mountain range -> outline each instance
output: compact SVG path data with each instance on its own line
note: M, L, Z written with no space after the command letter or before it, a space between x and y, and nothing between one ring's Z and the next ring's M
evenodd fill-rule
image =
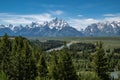
M87 36L120 36L120 21L118 21L108 22L108 21L96 23L89 25L83 30L81 31L79 31L68 24L66 21L58 19L59 18L56 18L48 22L46 21L42 23L38 22L32 22L31 24L23 26L24 25L13 26L12 24L6 25L4 25L0 24L0 36L2 36L6 33L11 36L20 36L18 35L25 36L29 36L44 37L72 37Z
M106 22L101 22L92 24L86 27L84 31L84 34L87 36L120 36L120 21L112 21L114 22L104 21Z

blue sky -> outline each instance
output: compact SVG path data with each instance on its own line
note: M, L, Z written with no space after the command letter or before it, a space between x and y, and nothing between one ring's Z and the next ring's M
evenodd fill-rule
M119 21L120 19L120 0L0 0L0 24L13 24L17 25L22 24L29 24L33 21L37 21L41 22L45 21L49 21L55 17L66 20L69 24L78 29L84 28L88 25L92 23L107 20L112 21L114 20Z

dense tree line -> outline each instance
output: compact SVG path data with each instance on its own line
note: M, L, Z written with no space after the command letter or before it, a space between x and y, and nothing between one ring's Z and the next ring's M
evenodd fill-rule
M71 45L70 46L70 50L73 51L82 51L87 50L91 52L94 52L95 51L95 47L96 47L94 44L90 43L76 43Z
M64 45L64 41L54 40L49 40L42 42L41 42L38 40L30 40L30 44L33 46L37 46L43 51L44 51L54 48L59 47L63 45Z

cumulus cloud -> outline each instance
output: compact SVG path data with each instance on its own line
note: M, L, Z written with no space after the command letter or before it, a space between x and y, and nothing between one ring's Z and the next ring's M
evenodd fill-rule
M52 15L47 13L42 14L38 14L24 15L12 14L4 13L0 13L0 22L7 24L16 24L14 25L21 24L31 24L29 23L37 21L41 22L46 21L50 21L52 19Z
M10 24L24 24L29 23L27 24L31 23L31 21L24 18L16 19L18 18L14 19L6 19L2 21L5 22L6 22Z
M116 13L118 14L106 14L102 15L105 16L103 20L101 21L110 21L108 22L116 21L120 21L120 13Z
M29 23L38 21L40 22L49 21L53 19L53 16L60 15L64 13L64 12L60 10L55 10L57 11L50 11L49 13L35 14L26 14L28 15L22 14L18 14L4 13L0 13L0 23L3 24L12 24L16 25L23 24L31 24Z
M107 17L106 19L105 17L103 21L108 21L110 22L115 21L120 21L120 17Z
M77 19L73 18L75 19L71 18L70 18L68 22L69 24L78 30L84 29L89 25L93 23L96 23L100 21L98 20L96 20L92 18L81 19Z
M68 23L72 26L78 30L84 29L89 25L93 23L95 23L107 21L111 22L115 21L119 21L120 23L120 14L104 14L103 16L105 17L102 19L86 18L82 19L78 18L72 18L68 19Z

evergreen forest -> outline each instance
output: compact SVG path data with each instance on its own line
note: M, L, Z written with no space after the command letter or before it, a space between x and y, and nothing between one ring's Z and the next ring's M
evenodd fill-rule
M98 40L95 44L91 43L82 43L80 42L71 44L68 48L67 43L68 42L63 41L51 40L43 42L42 42L38 40L30 40L21 36L17 36L13 38L12 38L6 34L4 36L0 38L0 80L120 80L120 48L108 49L104 49L103 46L104 45L103 42L99 41ZM47 50L61 46L64 45L64 47L60 50L47 51ZM112 73L114 72L118 72L117 77L115 77Z

